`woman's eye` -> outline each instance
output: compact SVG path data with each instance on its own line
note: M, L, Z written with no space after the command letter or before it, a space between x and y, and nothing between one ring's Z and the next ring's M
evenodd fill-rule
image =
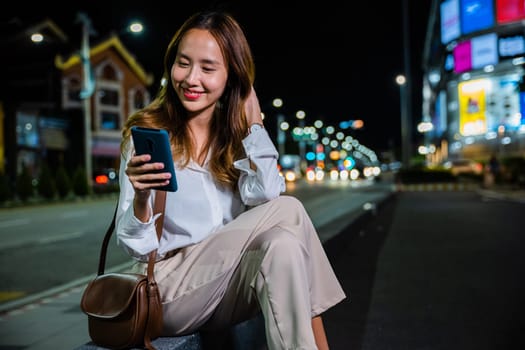
M179 57L179 58L175 60L175 64L178 66L182 67L186 67L189 66L189 60L188 60L184 58Z

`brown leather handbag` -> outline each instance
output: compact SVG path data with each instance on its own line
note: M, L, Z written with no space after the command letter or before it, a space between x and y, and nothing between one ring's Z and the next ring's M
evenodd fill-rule
M154 276L154 267L157 253L156 249L150 253L146 275L129 273L104 273L107 248L112 233L115 227L115 221L118 203L112 221L105 235L102 245L97 276L88 284L83 293L80 305L82 310L88 317L89 336L95 345L111 349L123 349L137 347L144 347L150 350L155 350L151 341L160 336L163 324L162 306L159 291ZM156 223L156 228L159 239L162 232L166 191L156 191L154 213L162 212Z

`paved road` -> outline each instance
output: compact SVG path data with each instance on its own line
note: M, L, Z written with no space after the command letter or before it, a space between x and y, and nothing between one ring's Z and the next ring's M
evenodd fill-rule
M400 193L378 209L378 216L371 220L357 222L325 245L333 265L350 299L325 313L325 323L333 350L471 350L492 350L525 349L525 260L523 254L525 239L521 222L525 207L524 203L485 198L478 192L406 192Z

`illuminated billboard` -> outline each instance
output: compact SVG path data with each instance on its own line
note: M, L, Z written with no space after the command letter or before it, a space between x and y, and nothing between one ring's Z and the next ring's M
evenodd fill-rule
M471 58L472 68L475 69L482 68L488 65L493 65L498 63L497 36L495 33L490 33L485 35L479 36L471 39Z
M461 33L463 35L486 29L492 28L494 25L494 15L493 0L462 0L460 3Z
M458 38L460 35L460 29L459 6L459 0L447 0L440 4L440 15L441 21L440 25L441 29L441 41L443 44L447 44L451 41Z
M525 4L523 0L496 0L496 19L498 24L504 24L519 21L525 19Z
M515 36L501 37L498 40L498 48L499 56L503 58L509 58L524 54L525 52L525 40L523 35L513 35Z
M432 123L434 127L434 131L435 135L439 137L442 136L447 129L447 125L446 102L446 95L445 91L441 91L436 97L435 106L434 104L435 109L435 113L432 117Z
M503 76L490 78L492 84L492 89L487 92L487 109L486 113L487 119L487 129L493 131L497 131L499 126L504 126L508 130L517 130L521 124L519 81L520 77L516 73Z
M459 132L464 136L478 135L486 133L488 131L497 131L500 126L504 126L508 130L517 130L524 122L522 119L522 95L519 90L519 84L520 76L517 74L509 74L502 76L497 76L483 79L461 82L458 86L459 108Z
M472 66L471 43L469 39L456 45L453 51L454 63L454 72L459 73L471 70Z
M490 89L490 81L487 79L481 79L477 80L467 81L459 83L458 87L459 107L459 131L461 135L466 136L479 135L485 133L487 130L487 125L485 112L486 110L486 91Z

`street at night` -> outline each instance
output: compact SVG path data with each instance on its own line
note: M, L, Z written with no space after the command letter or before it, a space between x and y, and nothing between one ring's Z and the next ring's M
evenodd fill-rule
M100 330L112 342L129 329L139 295L149 302L136 344L157 350L392 350L525 350L525 275L523 214L525 206L525 0L408 0L317 3L288 1L203 0L195 2L116 1L48 2L9 4L0 17L0 269L0 350L108 350L93 332ZM128 272L150 254L146 289L129 283L145 277L125 275L124 289L106 284L108 272ZM141 150L136 128L164 136L161 146L148 134ZM105 252L107 227L116 227ZM161 162L152 161L158 150L166 151ZM85 288L96 277L103 287ZM167 184L178 186L164 198ZM163 312L149 312L158 305Z
M289 192L302 200L313 215L331 262L349 298L325 313L324 321L332 349L433 349L516 349L521 345L521 331L524 326L522 298L520 292L524 287L522 278L525 268L520 255L524 237L515 220L523 211L524 198L510 200L489 191L454 191L398 192L391 190L391 184L379 182L370 186L352 187L328 182L309 186L299 183ZM1 317L0 346L7 349L73 349L89 342L86 319L79 307L79 299L84 285L78 275L76 284L64 284L63 290L41 294L41 298L7 311L5 302ZM78 270L95 270L94 251L90 263L77 256L62 261L63 269L76 264ZM106 208L106 213L100 222L99 232L109 219L112 200L105 200L99 205ZM68 245L77 245L77 255L86 252L86 244L77 244L82 238L73 238ZM6 275L22 268L3 261L2 270ZM91 245L95 251L102 233L98 232ZM22 337L28 327L37 327L39 331ZM17 250L5 242L3 252ZM57 322L41 324L44 318L53 318ZM337 201L347 207L338 211ZM58 275L58 271L48 271L48 276ZM328 212L332 213L330 219L325 218ZM66 258L53 257L50 261Z

